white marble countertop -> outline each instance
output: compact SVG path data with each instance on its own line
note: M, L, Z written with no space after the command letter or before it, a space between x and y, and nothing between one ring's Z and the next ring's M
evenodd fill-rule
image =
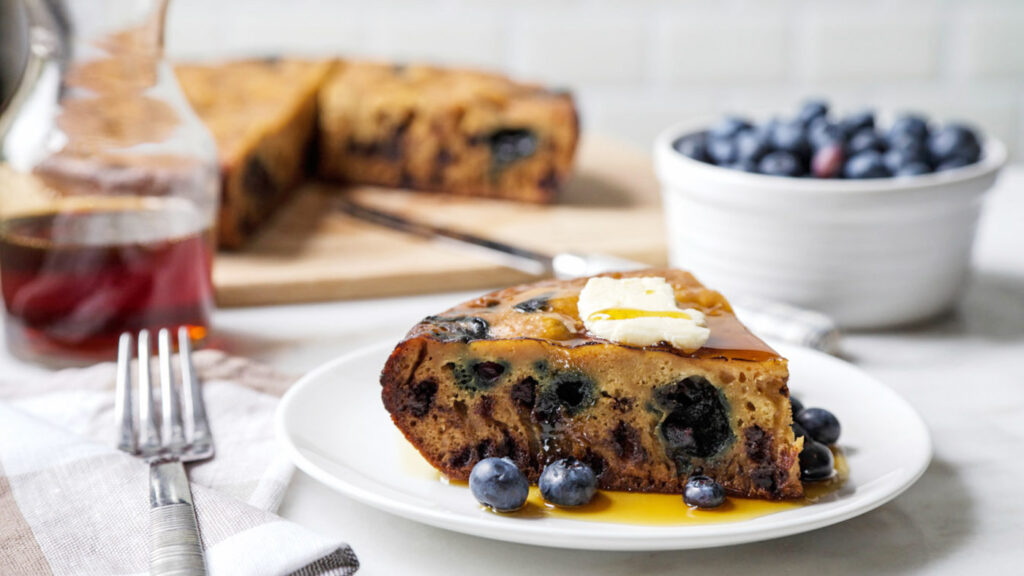
M899 392L920 411L933 433L934 461L919 482L890 504L860 517L810 533L726 549L657 553L606 553L559 550L502 543L431 528L372 509L329 490L297 472L279 513L316 531L351 542L362 562L361 575L419 574L679 574L915 574L1019 573L1024 560L1024 497L1019 496L1024 469L1021 447L1024 443L1024 189L1024 167L1007 170L986 204L975 251L973 279L956 313L918 327L889 332L848 334L843 347L849 359ZM396 339L419 318L463 300L468 294L446 294L407 298L218 311L214 326L233 352L246 355L299 374L356 347L386 339ZM0 372L37 372L0 352Z

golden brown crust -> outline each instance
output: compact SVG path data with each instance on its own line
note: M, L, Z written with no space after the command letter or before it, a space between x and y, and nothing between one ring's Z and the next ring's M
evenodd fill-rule
M218 145L222 171L222 201L218 231L219 242L222 247L237 248L285 201L304 176L316 125L318 91L331 66L331 62L282 59L240 61L211 65L179 65L176 70L181 86L197 113L211 131Z
M585 335L575 310L575 297L587 280L550 281L498 291L423 320L395 349L381 374L383 402L398 427L432 464L453 479L466 480L474 463L487 456L511 456L533 482L549 460L570 456L589 462L599 474L599 485L604 489L680 493L688 475L699 469L717 479L733 494L777 499L802 496L798 465L800 442L792 435L785 360L741 327L722 296L706 289L685 271L651 270L627 275L665 276L675 287L678 301L704 310L728 334L715 346L688 354L666 347L639 349L611 343Z
M426 66L398 66L384 63L348 62L338 65L321 92L321 128L320 167L322 175L355 183L405 187L543 203L551 201L570 171L579 131L574 102L569 94L515 82L498 75L466 70L452 70Z

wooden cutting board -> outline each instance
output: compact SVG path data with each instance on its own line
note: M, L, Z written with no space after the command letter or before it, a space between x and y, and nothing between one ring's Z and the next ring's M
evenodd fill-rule
M418 220L500 240L547 253L565 251L602 252L663 266L667 259L658 185L648 156L635 148L600 137L582 140L574 175L558 203L551 206L527 205L505 201L456 197L432 193L369 187L346 187L320 182L308 183L244 251L217 254L213 275L219 305L225 307L363 298L496 287L532 280L527 274L503 267L478 252L414 237L357 220L332 207L332 198L346 193L359 202Z

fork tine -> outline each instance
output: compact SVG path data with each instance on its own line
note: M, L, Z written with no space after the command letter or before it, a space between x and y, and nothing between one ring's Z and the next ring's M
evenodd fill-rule
M136 453L136 444L132 413L131 364L133 339L131 334L126 332L120 336L118 351L118 362L116 380L115 420L119 427L119 433L118 448L123 451L131 453Z
M182 378L182 391L186 416L192 427L191 441L193 445L208 444L210 449L212 449L211 435L208 423L201 389L192 364L192 349L191 340L187 328L181 327L178 333L180 367Z
M151 358L151 350L150 335L148 330L140 330L138 337L138 354L139 388L140 397L139 405L140 445L143 452L159 449L160 443L160 437L153 417L154 407L152 392L151 370L150 366Z
M162 425L161 437L165 446L184 446L185 440L182 425L180 404L173 372L170 330L165 328L160 330L158 334L158 343L161 393Z

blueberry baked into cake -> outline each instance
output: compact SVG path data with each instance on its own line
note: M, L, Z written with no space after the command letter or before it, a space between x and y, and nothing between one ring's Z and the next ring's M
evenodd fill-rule
M551 202L570 171L578 135L577 116L571 95L513 81L502 76L475 71L345 61L338 63L320 94L320 174L352 183L431 190L540 203Z
M419 322L391 354L381 374L383 403L399 429L433 466L453 480L466 480L477 461L491 457L508 457L534 483L548 463L574 457L593 468L600 489L681 494L689 477L702 474L715 479L732 495L772 499L798 498L803 495L798 458L804 440L793 435L786 360L747 330L721 295L704 287L689 273L676 270L648 270L561 281L553 280L499 290Z
M187 98L215 138L220 156L222 179L222 199L218 227L218 240L221 247L238 248L282 204L305 176L310 162L310 148L315 136L318 92L330 68L330 62L284 59L264 59L209 65L181 65L176 67L176 74Z

